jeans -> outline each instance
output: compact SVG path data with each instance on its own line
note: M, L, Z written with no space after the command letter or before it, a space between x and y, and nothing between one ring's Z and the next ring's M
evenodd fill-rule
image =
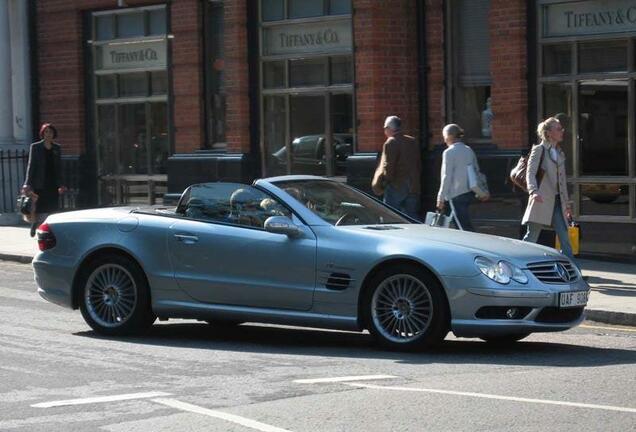
M578 267L574 258L568 235L568 228L563 216L560 198L558 195L555 200L551 225L554 229L560 241L562 252L565 255ZM522 241L526 241L536 243L544 226L540 224L532 222L527 222L527 231Z
M456 219L459 223L458 229L459 228L465 231L469 231L474 232L475 230L472 224L469 213L469 208L471 204L475 201L474 195L471 191L466 193L462 194L455 197L450 200L451 208L454 214Z
M386 186L383 199L384 203L400 211L417 220L420 220L419 213L419 196L416 194L409 193L409 186L404 186L401 188L396 188L390 184Z

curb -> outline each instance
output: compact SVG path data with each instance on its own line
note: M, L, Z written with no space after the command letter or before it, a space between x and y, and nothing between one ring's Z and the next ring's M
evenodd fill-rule
M20 255L10 254L0 253L0 260L17 262L25 264L29 264L32 262L33 258L32 256L24 255Z
M636 314L630 313L617 312L605 310L595 310L585 309L586 319L593 321L609 324L618 325L632 326L636 326Z

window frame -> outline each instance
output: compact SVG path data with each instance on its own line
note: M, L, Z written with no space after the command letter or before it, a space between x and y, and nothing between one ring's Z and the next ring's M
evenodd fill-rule
M572 116L570 120L572 152L567 158L572 158L573 167L572 174L567 177L567 183L572 189L573 213L577 220L584 222L636 223L636 32L623 32L570 36L545 36L544 7L559 2L554 0L539 0L536 5L536 22L537 34L536 43L537 55L535 72L537 77L535 90L537 95L536 114L538 119L544 118L544 86L551 84L565 84L571 88L572 95ZM579 93L581 84L586 81L603 80L610 79L627 80L628 127L627 134L628 169L626 175L603 176L597 175L583 175L581 171L581 159L582 147L579 138L579 112L580 108ZM605 42L614 40L619 41L627 40L627 71L579 73L579 45L591 42ZM629 212L628 216L581 214L581 197L584 186L595 185L608 186L617 184L629 186ZM570 44L571 69L568 74L544 75L544 47L558 44Z
M463 88L486 88L486 100L491 97L492 83L492 73L490 72L490 80L486 85L464 86L460 83L459 74L459 66L458 33L459 29L455 19L455 5L453 0L445 2L444 8L444 16L445 29L444 33L445 43L445 61L446 69L445 76L447 85L445 87L445 111L446 123L456 123L459 121L456 114L456 98L458 89ZM477 137L467 135L463 138L465 143L487 144L492 142L492 137L482 137L480 133ZM478 111L480 123L482 111ZM486 28L489 28L488 23L486 23Z
M259 142L261 169L262 175L268 175L267 153L264 123L265 113L265 98L271 96L279 96L284 98L286 109L285 144L289 157L292 153L290 98L299 95L322 95L325 99L325 135L328 141L326 145L326 157L329 162L333 160L332 118L331 100L334 95L345 93L351 95L352 101L352 130L353 142L352 155L356 153L357 133L355 86L356 73L353 38L353 3L349 14L328 15L328 8L330 1L323 1L323 16L289 19L288 0L283 0L284 15L282 20L262 21L262 0L258 0L257 16L258 20L258 35L259 45L257 55L258 68L259 116L260 121ZM346 49L322 52L300 53L280 55L263 55L263 48L264 40L263 33L265 29L283 25L335 22L346 21L351 28L352 42L351 47ZM291 86L291 61L299 59L315 59L322 58L326 71L326 80L325 85ZM284 61L284 87L264 88L264 65L271 61ZM333 57L348 57L351 62L351 82L342 84L332 84L331 67ZM326 163L325 176L337 176L336 163ZM287 174L291 173L292 166L288 157Z

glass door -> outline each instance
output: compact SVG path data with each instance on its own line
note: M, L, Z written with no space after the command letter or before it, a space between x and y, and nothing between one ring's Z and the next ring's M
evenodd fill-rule
M97 105L97 129L99 196L99 205L134 204L153 204L165 191L166 164L170 153L170 144L167 123L167 104L163 102L141 102L103 105Z
M295 174L302 174L325 175L327 157L325 147L326 143L325 130L325 95L299 95L290 97L291 166L290 173Z
M625 177L629 176L628 137L628 80L585 80L579 83L578 97L579 101L579 156L580 176L589 177L589 181L580 184L579 209L581 215L594 215L628 217L630 213L629 202L629 185L610 177Z

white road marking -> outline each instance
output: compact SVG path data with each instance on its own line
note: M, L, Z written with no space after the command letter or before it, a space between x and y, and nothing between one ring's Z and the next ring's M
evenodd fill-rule
M342 382L355 381L376 380L396 378L396 376L386 375L364 375L362 376L352 376L338 377L326 378L310 379L306 379L294 380L293 382L297 383L306 384L325 383Z
M47 408L64 406L99 403L148 398L153 398L170 395L170 393L158 392L147 392L145 393L138 393L107 396L87 398L55 401L40 403L32 405L30 407L41 408Z
M173 399L167 399L162 398L158 399L154 399L151 401L181 410L216 418L241 425L253 429L263 432L291 432L291 431L273 426L243 417L219 411L209 409L186 403Z
M615 406L590 404L549 400L525 398L498 395L478 393L453 391L436 389L418 388L390 386L381 386L369 384L355 383L344 383L353 387L384 390L419 392L433 393L491 399L541 404L568 406L582 408L616 411L623 412L636 413L636 408L621 407Z

